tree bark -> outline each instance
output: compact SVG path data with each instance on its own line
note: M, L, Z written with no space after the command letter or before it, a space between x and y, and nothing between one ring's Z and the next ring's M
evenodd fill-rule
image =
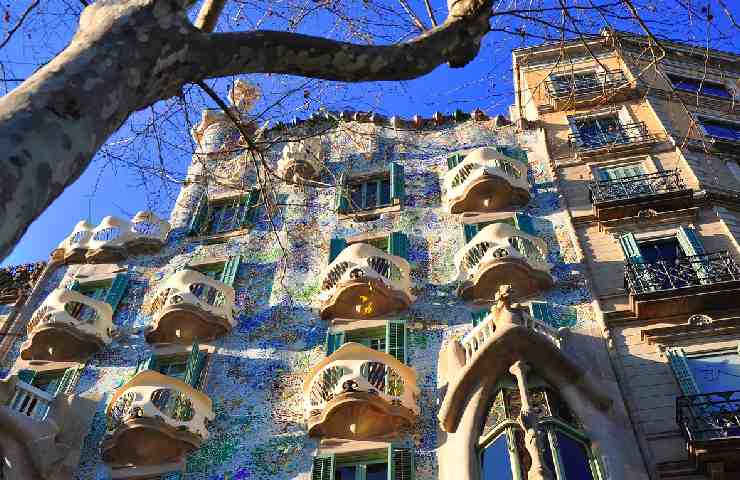
M364 46L286 32L258 31L239 33L209 33L199 30L187 21L186 12L194 0L100 0L83 10L78 31L67 48L13 91L0 100L0 159L2 163L0 170L0 255L6 256L34 219L70 184L79 177L101 146L121 125L131 113L178 93L185 84L225 75L243 73L283 73L350 82L409 79L425 74L444 62L461 67L477 55L482 37L489 29L492 0L458 0L451 4L448 19L438 27L409 42L387 46Z

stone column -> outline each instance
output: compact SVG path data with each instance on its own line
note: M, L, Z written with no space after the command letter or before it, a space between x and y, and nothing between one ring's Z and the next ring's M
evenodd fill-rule
M515 376L519 390L522 405L519 420L519 422L525 433L525 444L532 461L532 463L527 476L528 480L554 480L554 476L544 462L537 424L538 419L536 413L532 410L528 394L528 389L526 375L529 370L529 365L522 361L517 361L510 367L509 372Z

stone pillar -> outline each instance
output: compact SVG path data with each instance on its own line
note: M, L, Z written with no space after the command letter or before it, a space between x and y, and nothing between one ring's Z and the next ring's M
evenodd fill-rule
M526 376L529 370L529 366L525 362L517 361L510 367L509 372L515 376L519 390L522 405L519 422L525 433L525 444L532 461L532 463L527 476L528 480L554 480L554 476L544 462L537 424L537 414L533 411L529 400Z

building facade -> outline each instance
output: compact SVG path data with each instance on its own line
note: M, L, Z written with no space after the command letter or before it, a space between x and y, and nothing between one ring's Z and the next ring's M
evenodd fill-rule
M263 131L249 121L249 88L237 82L231 96L233 114L244 119L239 130L222 111L206 110L192 133L199 148L169 220L141 211L130 220L107 216L97 226L81 220L54 252L27 300L7 319L2 347L3 380L0 384L0 479L73 479L550 480L682 478L732 478L732 426L695 436L699 422L721 418L735 397L717 395L716 376L732 375L737 346L731 306L736 275L732 173L727 159L732 103L716 98L701 131L669 106L678 99L657 87L660 73L640 52L642 39L607 33L589 45L543 46L513 52L517 99L510 122L476 112L405 119L364 112L323 112ZM683 130L694 132L685 143L675 141ZM709 73L713 89L722 75Z

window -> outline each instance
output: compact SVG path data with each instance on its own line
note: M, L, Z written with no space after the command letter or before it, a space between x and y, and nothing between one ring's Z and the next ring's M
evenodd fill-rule
M727 89L724 84L715 82L691 78L682 77L675 75L667 75L674 88L680 90L725 98L732 98L731 94Z
M387 171L378 175L366 178L345 180L344 175L340 176L337 191L337 211L342 214L367 211L394 205L402 205L405 193L404 167L397 163L391 163Z
M329 263L332 263L348 245L359 243L365 243L373 246L378 249L386 252L390 255L398 256L408 260L408 238L406 234L399 232L393 232L386 236L378 237L369 239L365 239L349 242L345 238L337 237L330 239L330 248Z
M68 289L79 292L86 296L98 301L106 302L111 306L114 315L118 306L126 291L129 280L127 273L120 273L111 279L101 281L81 283L75 279L68 287ZM93 308L85 304L77 302L67 302L65 309L69 314L75 318L84 322L93 321L97 315L97 311Z
M254 223L258 213L261 195L259 189L253 189L246 195L225 200L209 201L205 195L201 197L196 205L193 216L188 230L190 235L214 235L242 229Z
M513 216L471 224L464 224L463 227L465 242L468 243L483 229L488 226L497 223L504 223L509 224L526 233L532 235L536 235L536 232L534 228L533 219L531 216L519 213L515 213Z
M604 181L624 179L637 176L644 175L645 171L642 164L632 164L628 165L623 165L608 167L602 167L598 169L599 180Z
M401 445L392 444L385 450L378 450L338 454L319 455L314 458L311 479L316 480L414 480L415 476L414 454L413 448Z
M710 119L703 117L699 117L699 122L708 136L735 141L740 141L740 124L725 121Z
M574 94L580 91L585 91L594 89L599 87L601 84L596 72L591 71L581 72L555 75L551 75L550 80L552 87L552 93L558 96Z
M642 241L638 243L641 257L645 263L654 263L658 261L663 261L673 264L679 258L685 255L676 237L665 238Z
M350 342L359 343L374 350L384 352L394 357L399 361L403 363L407 363L407 332L406 325L404 320L388 320L385 325L371 328L357 329L345 331L334 331L330 329L327 333L326 344L327 356L330 355L345 343Z
M27 369L18 371L17 376L18 380L45 392L50 396L65 395L73 393L78 382L84 367L73 367L68 369L42 372ZM37 395L32 395L22 394L13 396L9 405L11 409L37 419L43 420L48 412L50 404L41 400Z
M185 267L197 271L214 280L232 286L236 278L241 261L240 255L230 257L225 262L221 262ZM217 306L222 305L224 300L224 296L220 289L212 285L204 283L195 283L190 285L190 291L202 301L210 305Z
M201 387L203 372L206 362L206 353L200 350L197 342L194 343L190 352L180 355L170 355L164 356L153 354L148 356L138 363L136 373L146 370L152 370L182 381L197 389Z
M580 423L560 397L556 391L547 386L529 388L528 394L533 411L538 412L539 429L547 434L540 453L542 458L557 480L594 480L599 478L597 463ZM481 472L481 480L524 479L532 463L531 454L524 442L524 433L518 421L522 404L519 391L512 377L501 382L502 386L493 398L482 426L478 449Z
M609 116L587 117L574 120L574 124L577 132L580 143L587 148L596 148L604 146L611 143L625 143L629 141L617 115L607 115Z

